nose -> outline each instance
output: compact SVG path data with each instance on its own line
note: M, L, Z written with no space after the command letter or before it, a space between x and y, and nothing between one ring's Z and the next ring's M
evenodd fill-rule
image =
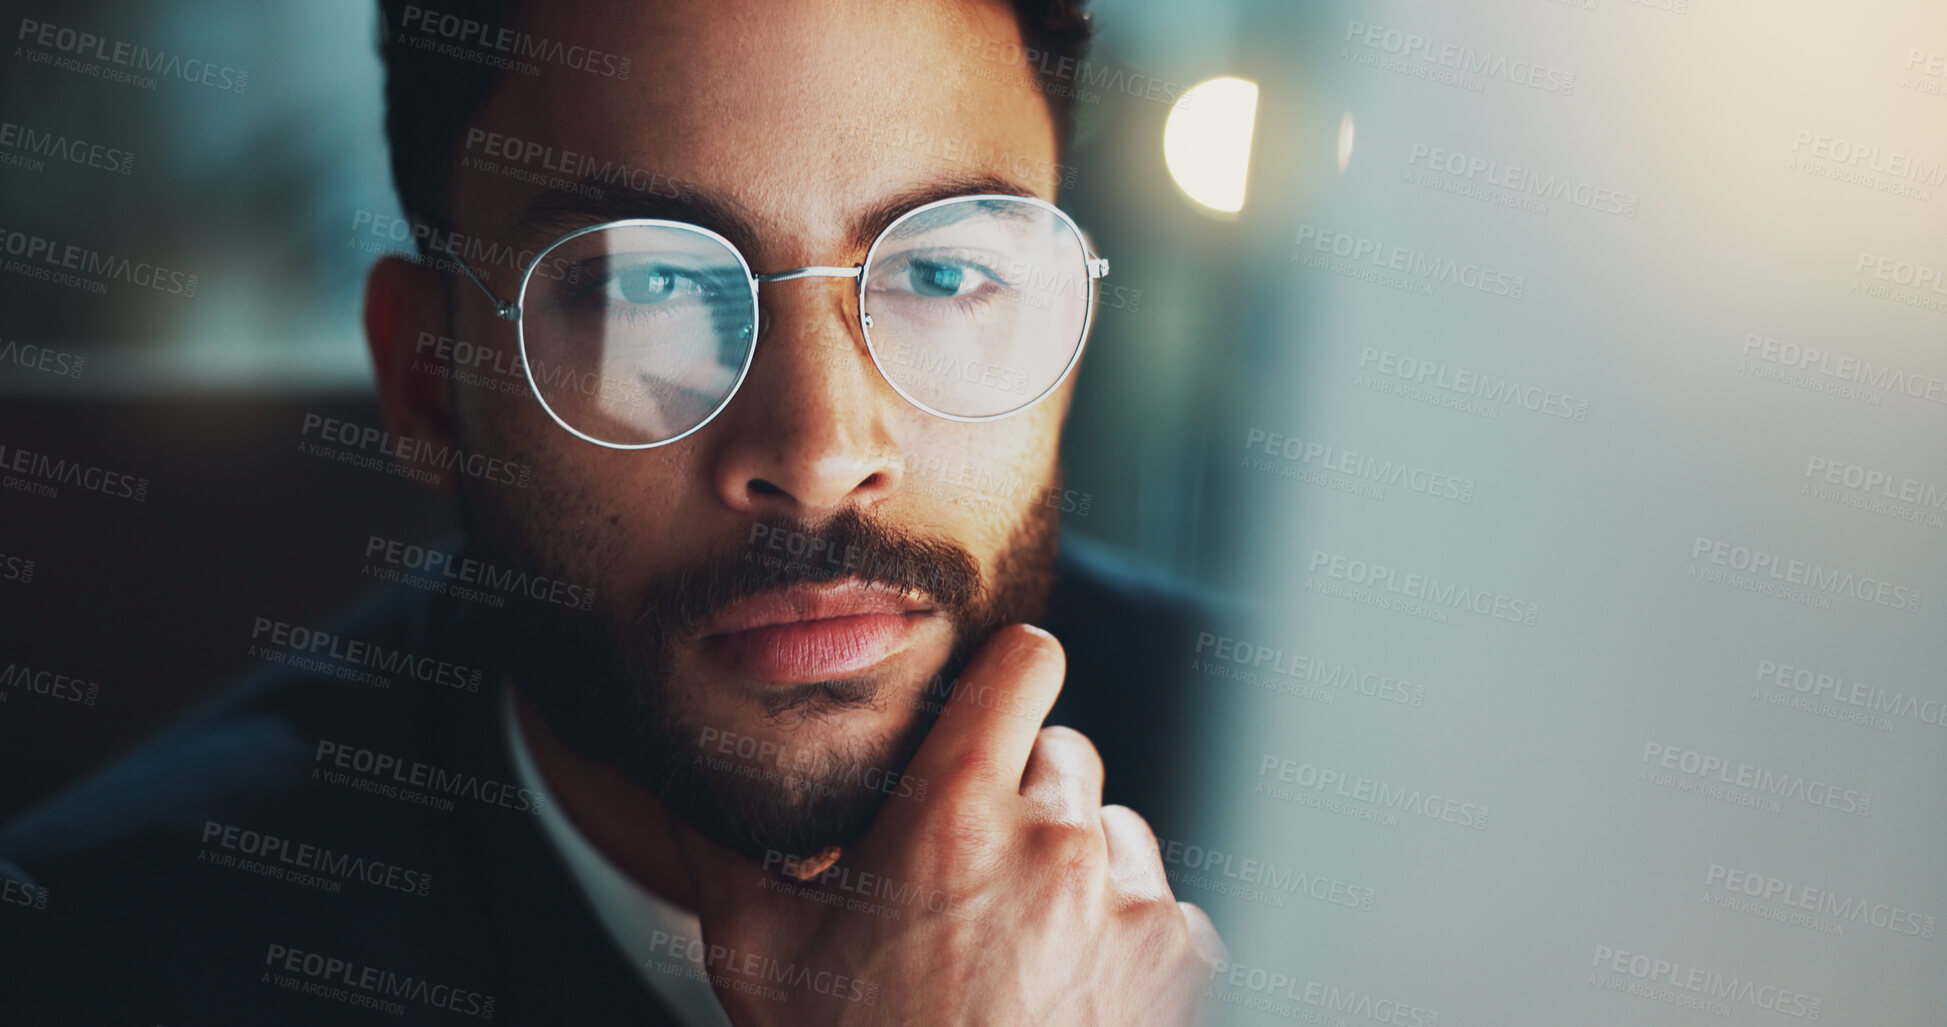
M773 513L813 519L848 505L866 507L894 494L904 471L892 426L901 401L879 374L859 331L853 279L833 276L761 276L768 284L760 292L764 319L750 370L736 397L719 418L712 479L720 500L737 512L759 516Z

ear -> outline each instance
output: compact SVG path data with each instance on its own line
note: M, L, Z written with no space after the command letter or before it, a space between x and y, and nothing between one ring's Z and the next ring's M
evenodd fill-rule
M451 368L438 355L437 338L450 334L448 299L438 271L396 256L385 256L369 272L362 318L378 393L388 430L396 438L409 438L432 448L432 452L450 452L456 436L450 385ZM439 470L436 491L451 492L454 484L450 475Z

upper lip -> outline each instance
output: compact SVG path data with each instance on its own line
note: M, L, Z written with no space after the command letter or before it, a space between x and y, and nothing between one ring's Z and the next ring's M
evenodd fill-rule
M918 597L854 581L824 585L795 587L761 594L732 604L709 621L702 632L704 637L723 635L782 624L875 614L900 614L931 610L934 606Z

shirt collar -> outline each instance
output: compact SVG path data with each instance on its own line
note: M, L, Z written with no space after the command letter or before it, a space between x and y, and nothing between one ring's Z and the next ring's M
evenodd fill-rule
M557 802L548 802L537 811L545 834L611 937L638 970L646 984L676 1012L686 1027L732 1027L709 985L702 961L701 927L697 916L648 890L612 862L583 835ZM542 774L534 761L515 710L512 683L503 681L500 700L501 717L519 785L541 794L555 795L555 791L544 787Z

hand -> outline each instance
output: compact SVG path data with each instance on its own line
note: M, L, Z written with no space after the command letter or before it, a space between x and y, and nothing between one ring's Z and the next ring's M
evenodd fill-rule
M1171 895L1155 837L1144 820L1126 807L1100 805L1104 766L1088 738L1065 727L1040 728L1062 685L1066 662L1058 641L1041 629L1016 624L998 632L971 662L905 773L928 784L924 794L893 794L859 843L845 850L837 865L801 886L687 832L680 845L690 868L718 998L738 1026L850 1024L1176 1025L1197 1022L1210 962L1222 958L1222 944L1206 914ZM809 901L797 889L874 908Z

